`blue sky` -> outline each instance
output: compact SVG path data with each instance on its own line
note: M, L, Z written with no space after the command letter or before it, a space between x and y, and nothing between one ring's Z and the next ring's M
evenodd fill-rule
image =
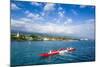
M60 35L73 36L87 38L94 38L94 34L95 30L94 31L95 26L94 28L95 20L95 8L94 6L80 5L63 4L53 3L48 3L44 2L46 3L40 2L33 2L17 1L12 1L11 4L11 30L18 31L30 32L41 33L56 34Z

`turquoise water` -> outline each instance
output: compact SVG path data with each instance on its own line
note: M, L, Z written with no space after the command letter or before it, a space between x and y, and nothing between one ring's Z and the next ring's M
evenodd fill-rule
M11 64L12 66L16 66L31 65L37 65L46 64L50 64L65 63L79 62L94 61L95 59L95 41L93 40L89 40L87 41L69 41L71 42L63 41L12 41L11 44ZM71 47L76 48L76 52L75 50L74 52L69 54L65 53L64 55L57 55L45 58L39 56L39 54L47 52L50 50L55 50L63 48L68 48L66 47Z

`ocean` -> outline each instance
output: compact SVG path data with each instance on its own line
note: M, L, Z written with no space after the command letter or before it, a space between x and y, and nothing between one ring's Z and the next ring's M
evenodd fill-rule
M11 41L11 66L21 66L32 65L36 65L51 64L66 63L82 62L96 61L95 60L95 41L93 40L83 40L81 41ZM58 50L62 48L69 48L67 47L72 47L76 49L76 50L71 53L66 53L63 55L56 55L44 58L45 57L40 57L39 54L44 53L46 53L50 51L51 50Z

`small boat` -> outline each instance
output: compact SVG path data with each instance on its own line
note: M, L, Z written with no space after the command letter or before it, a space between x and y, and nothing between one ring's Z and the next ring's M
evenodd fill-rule
M59 54L68 53L75 51L75 48L62 48L58 50L52 50L51 52L51 49L48 53L44 53L38 55L42 57L47 57Z

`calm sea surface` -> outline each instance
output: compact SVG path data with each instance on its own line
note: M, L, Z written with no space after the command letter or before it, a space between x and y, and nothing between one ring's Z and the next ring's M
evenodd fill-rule
M63 41L12 41L11 44L11 65L13 66L17 66L30 65L34 65L49 64L64 63L80 62L93 61L95 60L95 41L93 40L90 40L86 41L69 41L71 42ZM71 47L76 48L76 51L75 51L71 53L70 54L66 53L63 55L57 55L45 58L39 56L39 54L43 53L48 52L51 50L55 50L63 48L68 48L66 47Z

